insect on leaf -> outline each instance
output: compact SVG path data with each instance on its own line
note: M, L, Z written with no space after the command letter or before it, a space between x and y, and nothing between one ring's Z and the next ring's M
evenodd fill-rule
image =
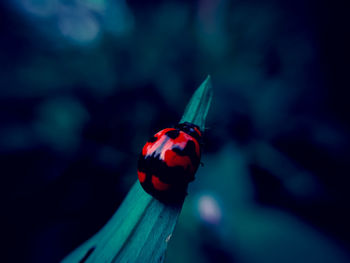
M160 202L149 195L143 190L138 180L132 187L121 205L112 217L101 230L62 260L62 263L94 263L109 262L128 263L141 262L156 263L164 261L167 244L170 240L183 204L167 205ZM210 106L213 94L209 75L195 92L187 106L184 114L180 122L190 122L199 126L202 131L204 131L205 125L205 120Z

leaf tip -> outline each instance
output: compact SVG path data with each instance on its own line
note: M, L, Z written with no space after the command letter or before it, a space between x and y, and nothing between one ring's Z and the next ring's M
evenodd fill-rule
M211 76L209 73L203 83L204 86L211 86Z

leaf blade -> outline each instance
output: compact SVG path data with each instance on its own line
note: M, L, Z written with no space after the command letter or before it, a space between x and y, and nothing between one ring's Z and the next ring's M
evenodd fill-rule
M195 92L191 98L179 123L188 122L198 125L203 132L205 128L205 121L212 101L213 93L210 74L208 75L204 82L200 86Z

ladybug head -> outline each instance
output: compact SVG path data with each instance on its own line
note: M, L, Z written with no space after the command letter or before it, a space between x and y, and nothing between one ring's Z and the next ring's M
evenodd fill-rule
M194 124L188 122L184 122L176 125L175 128L180 130L188 134L194 138L200 143L202 140L202 135L198 126Z

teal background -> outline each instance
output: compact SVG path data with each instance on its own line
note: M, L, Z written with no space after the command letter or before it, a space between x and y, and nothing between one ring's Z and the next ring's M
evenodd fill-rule
M138 154L147 138L159 130L177 124L193 92L210 73L215 96L208 116L202 163L190 190L167 252L166 262L237 262L241 263L316 262L349 262L350 235L349 220L349 102L347 9L342 1L285 1L267 0L259 1L199 0L195 1L135 0L16 0L0 2L0 162L3 232L5 262L57 262L102 227L118 207L135 180Z

